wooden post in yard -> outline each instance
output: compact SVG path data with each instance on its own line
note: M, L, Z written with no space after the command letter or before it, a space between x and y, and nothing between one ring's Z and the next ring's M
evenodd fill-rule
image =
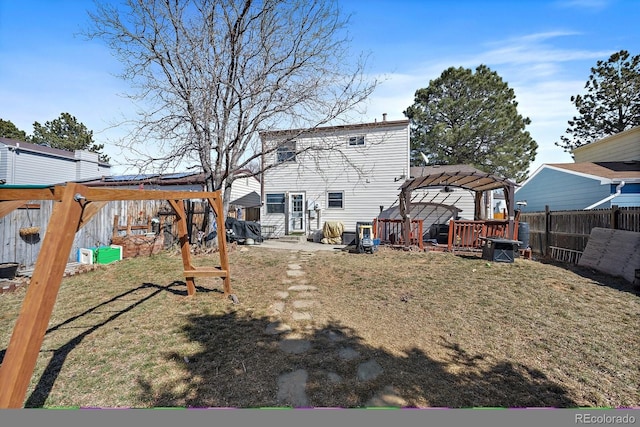
M550 243L551 226L550 221L551 223L551 214L550 210L549 205L545 205L545 237L544 248L541 248L545 257L550 257L550 246L549 241Z
M619 214L619 210L617 205L612 205L611 209L610 218L610 228L613 229L618 229L619 227Z
M32 376L64 273L69 255L83 211L80 201L73 199L78 190L78 184L68 183L61 200L54 203L53 211L24 301L0 369L0 408L22 408L25 395Z
M176 220L178 228L178 237L180 244L184 270L187 271L191 271L196 270L192 264L191 257L189 239L187 228L186 216L183 203L179 200L168 200L176 214ZM186 279L187 289L187 293L190 297L195 294L195 281L193 276L187 276Z
M229 260L226 245L226 226L224 222L223 207L223 202L221 197L222 193L220 193L218 197L214 199L209 198L208 201L214 211L217 223L217 232L218 246L220 257L221 269L226 272L224 279L223 286L224 296L229 297L232 291L231 287L229 267Z

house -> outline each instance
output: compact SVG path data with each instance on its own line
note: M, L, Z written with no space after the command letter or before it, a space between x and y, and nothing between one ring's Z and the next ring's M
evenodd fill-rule
M268 131L260 133L263 150L262 208L261 219L263 230L271 228L273 238L291 234L306 234L322 228L326 221L338 221L343 223L346 230L355 231L356 222L373 220L384 209L398 203L399 187L409 174L409 120L387 121L384 114L383 120L369 123L322 127L311 131L296 130Z
M522 212L535 212L544 211L547 205L553 210L577 210L609 208L613 205L622 206L640 206L640 161L619 161L617 162L591 162L552 164L546 164L537 169L515 192L516 201L525 201L527 205L522 207Z
M543 212L548 205L551 210L583 210L609 208L614 205L622 207L640 206L640 127L636 127L573 149L575 163L545 164L538 168L515 192L516 200L527 203L522 208L522 212Z
M640 126L638 126L619 133L585 145L575 148L572 152L575 163L590 162L609 162L640 161Z
M98 177L110 174L110 165L100 161L97 153L81 150L71 151L53 148L7 138L0 138L0 182L12 185L47 185Z

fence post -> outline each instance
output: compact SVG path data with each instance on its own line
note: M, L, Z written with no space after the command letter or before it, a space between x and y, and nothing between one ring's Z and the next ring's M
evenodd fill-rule
M545 257L549 257L549 253L550 249L549 247L551 228L551 214L550 210L549 205L545 205L545 237L544 241L545 246L543 249L543 253Z
M611 210L610 224L610 228L614 229L618 229L619 227L619 212L618 205L612 205Z

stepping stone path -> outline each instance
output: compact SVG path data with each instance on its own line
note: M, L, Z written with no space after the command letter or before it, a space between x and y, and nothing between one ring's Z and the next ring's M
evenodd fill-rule
M306 383L308 375L306 370L300 369L293 372L281 375L278 380L278 387L277 398L280 403L296 407L304 407L308 406L308 399L305 391Z
M310 285L305 278L304 264L315 255L315 253L295 250L290 252L288 268L286 272L287 278L281 281L288 289L274 293L275 300L270 307L270 314L278 319L265 327L265 334L279 337L279 347L282 352L295 356L302 355L311 349L312 343L301 334L293 333L294 328L283 321L282 317L288 317L291 322L304 322L298 326L307 330L314 330L312 325L303 323L313 319L313 308L321 306L316 297L318 293L318 286ZM305 391L309 374L304 368L289 372L283 372L278 379L277 401L280 405L295 407L307 407L311 405ZM321 332L326 337L328 346L336 346L336 362L356 361L362 354L350 347L341 347L340 343L347 338L341 330L326 330ZM392 386L386 386L367 402L365 406L406 406L406 402ZM373 358L354 366L353 376L360 381L372 381L385 371ZM339 384L345 379L335 372L320 372L330 383Z

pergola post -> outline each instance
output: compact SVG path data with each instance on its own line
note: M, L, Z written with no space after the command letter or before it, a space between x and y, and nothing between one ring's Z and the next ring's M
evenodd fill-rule
M404 246L408 248L411 244L411 220L410 216L411 208L411 190L405 188L402 190L400 198L400 208L401 214L403 218L403 232Z
M513 185L509 186L505 186L504 189L505 201L507 205L508 217L508 227L509 239L513 239L515 231L515 226L514 222L515 218L515 190Z

